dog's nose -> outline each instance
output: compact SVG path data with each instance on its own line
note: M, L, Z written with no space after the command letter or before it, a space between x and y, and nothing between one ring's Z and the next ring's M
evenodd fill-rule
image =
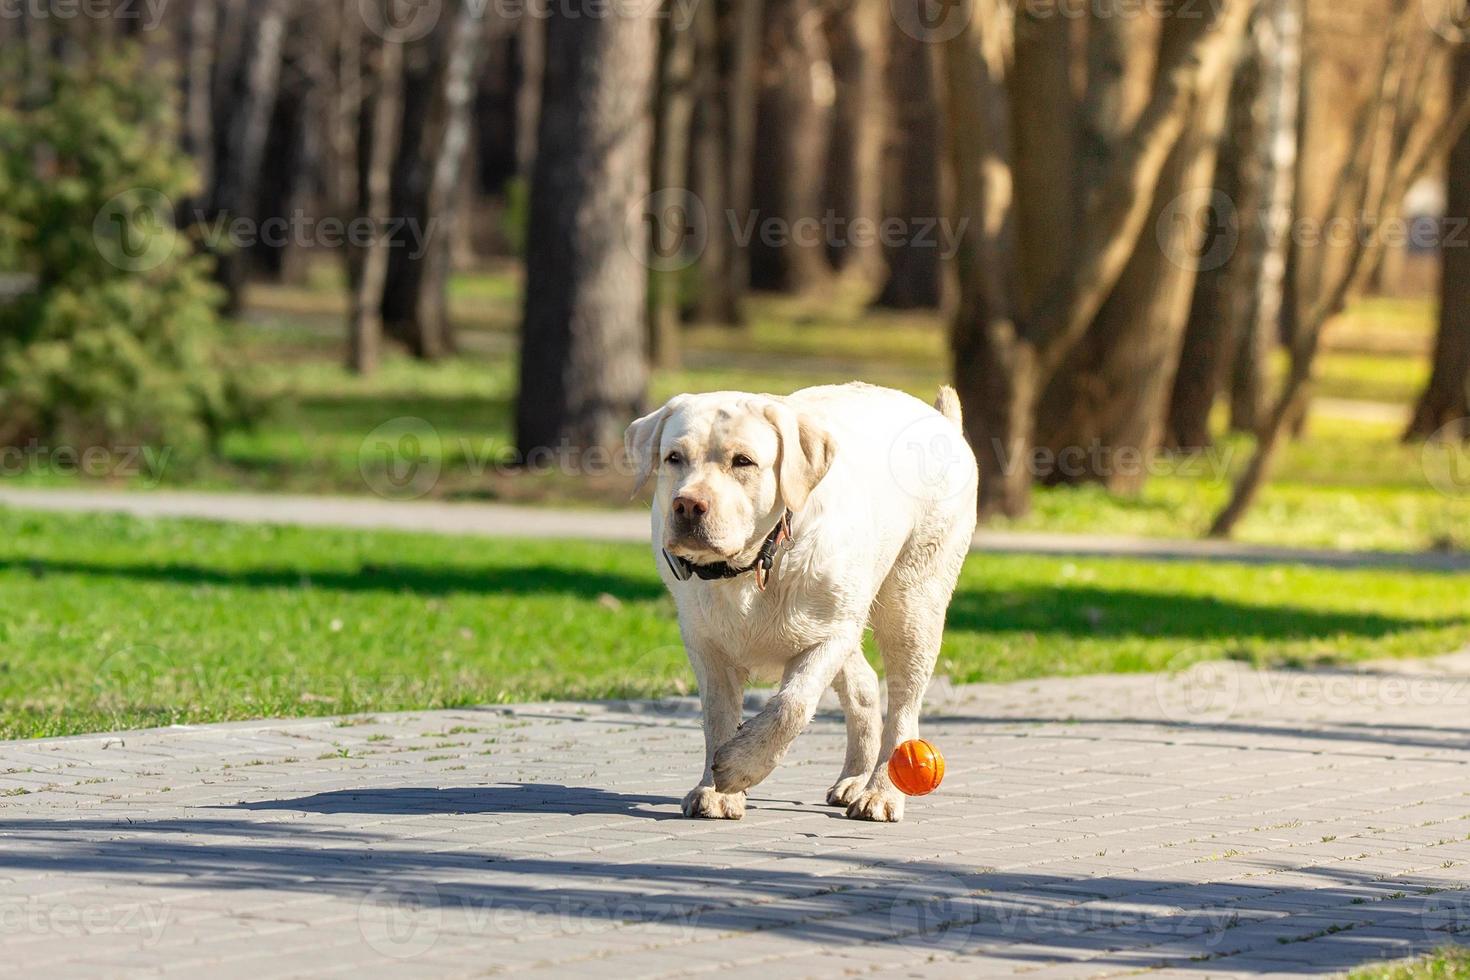
M673 502L673 508L675 515L686 520L695 520L701 518L709 512L709 504L706 499L697 495L685 493L675 498Z

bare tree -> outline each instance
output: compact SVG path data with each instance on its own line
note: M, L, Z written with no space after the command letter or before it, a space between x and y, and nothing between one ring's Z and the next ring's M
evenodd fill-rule
M834 99L825 210L845 222L828 246L828 259L837 270L850 271L860 280L880 285L885 271L883 252L876 235L857 234L864 225L875 230L883 215L883 191L882 170L889 104L884 89L890 14L887 0L843 0L827 14L826 33L833 71Z
M697 265L698 292L691 317L736 328L745 322L744 299L751 282L749 248L737 240L737 230L752 211L752 193L765 0L734 0L726 4L699 3L695 9L697 99L694 123L693 168L696 196L703 206L708 240Z
M1200 270L1170 403L1166 441L1173 449L1198 450L1211 446L1210 413L1222 388L1231 392L1232 425L1254 431L1266 370L1266 359L1280 333L1280 315L1297 140L1301 26L1300 0L1262 0L1255 14L1233 91L1226 139L1221 146L1214 198L1207 210L1211 234L1202 249Z
M752 214L754 206L753 185L756 146L762 39L765 28L766 4L761 0L736 0L731 4L733 21L730 37L730 49L727 88L729 95L727 114L728 140L728 214L743 220ZM732 324L744 323L743 299L752 279L749 247L733 248L727 274L727 288Z
M668 197L664 205L652 209L651 246L660 257L672 257L686 247L688 220L682 198L690 172L691 130L694 116L696 33L676 21L674 4L669 0L660 19L653 177L654 191ZM664 368L676 367L680 362L681 276L677 261L671 267L655 269L652 277L650 319L650 351L654 364Z
M1236 431L1255 432L1264 407L1268 358L1282 337L1282 317L1287 305L1290 232L1297 175L1304 17L1303 0L1264 0L1269 15L1256 19L1255 32L1262 61L1262 81L1257 111L1264 136L1257 144L1244 204L1241 251L1244 261L1236 277L1235 347L1229 381L1231 428Z
M1221 71L1202 92L1153 189L1153 201L1142 232L1126 267L1085 334L1051 378L1041 397L1037 442L1060 456L1072 449L1071 463L1045 475L1050 482L1099 482L1117 492L1137 491L1147 475L1145 467L1117 465L1127 452L1144 458L1160 446L1163 424L1213 201L1211 191L1232 71ZM1158 57L1166 65L1184 58L1195 41L1192 5L1181 3L1165 12ZM1093 446L1108 448L1108 454L1089 451ZM1226 59L1233 71L1234 51Z
M888 98L887 129L882 167L884 217L896 217L911 222L920 219L936 219L942 215L941 160L942 130L935 74L934 46L903 30L889 30L888 61L886 67ZM943 300L943 272L939 246L907 236L903 241L884 242L887 278L874 305L895 309L938 308Z
M740 297L729 271L735 257L733 237L729 234L727 216L730 205L735 164L730 158L730 114L733 100L729 87L728 45L722 37L721 10L714 3L697 4L691 26L695 46L693 63L694 101L691 123L691 155L690 166L694 196L703 208L705 242L696 264L697 291L687 314L695 321L733 325L740 321Z
M516 109L517 158L520 162L520 173L529 179L535 164L546 60L546 24L540 17L523 17L517 35L520 78Z
M390 246L387 234L392 208L392 171L403 117L404 43L389 37L376 46L376 65L364 101L364 113L369 119L356 155L362 166L355 181L356 217L365 219L372 230L369 242L348 250L350 300L349 321L349 368L365 375L376 370L380 361L383 332L382 305L389 270ZM347 29L357 45L364 41L359 27L354 22ZM345 16L350 23L356 19L351 13Z
M289 0L260 0L249 19L238 77L223 76L220 83L230 94L216 101L216 118L224 123L222 151L219 157L210 209L214 214L260 222L260 180L272 115L277 101L287 22L291 9ZM241 249L226 249L216 256L219 280L226 290L230 310L239 307L247 273L247 255Z
M455 341L448 313L448 286L452 249L470 142L472 85L480 50L487 40L485 26L471 1L457 0L420 48L425 64L420 73L417 102L423 115L419 125L402 127L403 138L396 159L394 218L405 227L393 244L383 307L386 334L403 343L415 357L432 361L455 350Z
M1441 243L1442 257L1439 322L1430 380L1418 401L1405 439L1424 440L1451 426L1450 434L1470 440L1470 232L1465 228L1470 221L1470 133L1462 134L1451 152L1448 167L1448 199ZM1462 45L1456 55L1451 85L1451 98L1453 105L1470 100L1470 45Z
M1318 38L1319 49L1307 61L1304 82L1315 98L1304 106L1301 159L1318 168L1341 160L1340 177L1324 180L1301 171L1298 181L1297 220L1325 230L1335 223L1360 230L1363 217L1386 214L1432 161L1447 153L1470 121L1470 98L1450 107L1447 118L1420 111L1421 82L1443 68L1443 41L1427 30L1418 3L1395 0L1387 42L1377 70L1363 81L1340 66L1361 63L1366 40L1383 32L1368 12L1357 6L1357 29ZM1209 528L1212 537L1228 537L1249 510L1269 476L1282 440L1306 412L1322 327L1367 280L1384 243L1382 236L1358 233L1345 242L1332 242L1324 234L1311 248L1295 240L1292 259L1291 302L1287 309L1290 364L1285 380L1259 430L1255 452L1235 482L1230 499ZM1309 18L1328 11L1326 0L1310 0ZM1329 8L1336 17L1344 11L1340 0Z
M195 161L201 187L212 186L215 167L214 128L213 69L218 56L218 38L219 0L193 0L189 9L189 18L186 30L184 126L185 149Z
M831 275L821 225L833 95L829 56L820 8L814 0L767 0L752 189L752 211L735 215L744 226L740 234L749 232L750 280L754 287L781 291L799 291L826 281Z
M546 22L545 80L532 188L526 270L527 276L516 437L523 454L563 444L577 448L618 446L627 421L643 407L647 380L646 349L647 237L633 219L649 190L652 82L657 55L657 33L648 14L637 16L629 9L604 17L576 17L554 12Z
M1166 29L1176 33L1144 107L1085 195L1076 195L1077 167L1046 167L1022 176L1017 162L1023 158L1041 164L1054 156L1076 160L1075 149L1047 145L1044 136L1074 140L1074 127L1038 125L1032 112L1053 115L1046 97L1060 88L1060 27L1031 22L1027 44L1013 46L1004 6L995 0L981 0L965 28L945 44L946 95L958 217L970 228L956 262L961 294L952 334L957 382L965 406L968 434L982 462L981 512L1017 515L1029 509L1033 440L1041 391L1087 331L1125 271L1154 210L1160 179L1203 102L1226 78L1251 5L1245 0L1210 5L1204 17L1172 18ZM1026 146L1013 145L1007 133L1029 131ZM1021 67L1022 54L1045 59L1043 65ZM1040 179L1042 169L1055 174L1060 186Z

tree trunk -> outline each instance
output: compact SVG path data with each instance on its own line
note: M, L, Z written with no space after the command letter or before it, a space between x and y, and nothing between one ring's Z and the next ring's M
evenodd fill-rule
M515 34L496 35L492 27L488 53L478 80L474 113L476 189L480 195L497 196L504 192L505 184L519 174L515 149L517 136L516 101L519 88L518 41Z
M472 4L464 2L456 18L439 106L443 121L436 144L425 212L428 221L424 231L424 267L415 309L417 344L413 351L420 356L431 359L455 351L456 344L448 309L449 279L452 268L452 247L457 237L465 171L471 139L473 83L483 31Z
M951 165L955 178L952 216L970 232L961 239L955 262L959 294L950 337L957 391L964 407L966 437L977 455L981 473L978 509L983 519L1024 516L1030 509L1032 478L1030 458L1039 372L1036 347L1020 330L1013 314L1012 264L1016 261L1011 173L1010 104L1005 75L1009 41L1000 30L996 0L979 0L967 30L946 42L941 72Z
M1299 218L1325 228L1387 211L1388 202L1400 201L1431 160L1449 151L1470 124L1470 98L1450 106L1448 114L1422 113L1411 82L1424 68L1425 54L1415 48L1423 42L1420 8L1407 3L1397 10L1379 72L1371 76L1341 69L1363 63L1361 31L1328 38L1307 62L1305 90L1316 96L1303 110L1300 164L1309 159L1313 168L1340 162L1340 176L1332 181L1298 179ZM1291 254L1291 297L1286 319L1290 326L1291 366L1286 383L1259 435L1256 451L1208 533L1215 537L1229 537L1263 488L1285 432L1306 414L1314 365L1324 324L1368 278L1384 245L1382 237L1354 235L1345 240L1326 237L1309 249L1298 241ZM1362 23L1372 23L1373 10L1354 6L1344 12L1341 0L1313 0L1309 8L1317 16L1360 15Z
M280 86L263 151L259 190L256 197L257 216L263 223L282 218L290 222L298 210L306 214L306 188L317 161L316 133L308 120L313 95L309 85ZM283 281L298 256L298 243L294 234L278 235L264 224L259 239L240 257L253 272L272 281ZM294 52L288 51L283 58L283 71L300 76L305 74ZM300 20L294 19L288 25L288 30L301 28Z
M1254 31L1252 41L1243 52L1230 97L1226 135L1219 148L1214 191L1205 216L1209 222L1200 252L1199 268L1170 401L1164 439L1167 448L1188 452L1202 451L1214 444L1209 423L1219 390L1233 366L1244 296L1254 289L1255 276L1245 271L1255 257L1239 245L1259 208L1261 196L1258 147L1265 136L1261 106L1263 59ZM1259 6L1254 22L1266 19L1269 10Z
M184 146L196 164L199 187L207 188L213 185L215 168L215 142L213 112L213 71L217 57L218 0L193 0L186 35L187 39L184 117Z
M259 223L261 216L260 181L270 127L278 96L287 14L286 0L259 0L252 12L249 50L244 62L236 99L230 102L226 134L227 152L222 160L211 209L215 215ZM248 272L248 250L226 247L216 256L217 278L227 293L226 311L238 312Z
M1016 14L1014 59L1010 79L1010 103L1016 189L1016 244L1023 259L1018 266L1017 311L1021 320L1031 320L1059 281L1063 280L1072 266L1074 237L1057 231L1081 224L1082 202L1077 195L1078 116L1072 90L1072 20L1060 14L1060 7L1021 3Z
M837 218L836 235L827 245L828 261L837 271L852 271L858 278L877 284L883 280L883 252L876 232L883 215L883 173L884 143L887 130L887 103L884 90L889 11L888 0L847 0L827 17L827 35L836 94L832 114L832 130L826 185L826 209Z
M370 124L363 141L358 217L365 218L373 231L365 247L351 249L349 261L351 296L349 319L349 367L360 375L375 372L380 361L383 329L382 307L389 266L390 244L386 237L392 209L392 170L402 124L404 88L404 44L388 39L379 46Z
M728 216L735 165L730 159L730 111L733 100L721 32L720 9L713 3L699 3L694 12L695 57L694 62L696 99L691 127L693 190L704 211L705 239L697 264L697 292L689 315L698 322L734 325L740 321L740 298L729 271L735 257Z
M940 153L942 138L931 45L902 30L890 30L887 78L890 95L889 123L883 168L884 218L895 217L907 222L937 219L942 215ZM942 244L928 246L909 237L901 241L883 243L888 277L874 305L893 309L938 308L943 302Z
M391 182L393 231L388 243L388 267L383 294L382 315L385 336L411 349L414 345L414 298L418 293L422 264L407 259L411 250L409 228L423 230L432 148L437 139L435 112L447 50L448 19L440 17L428 35L403 43L401 122L395 142Z
M1441 243L1442 256L1440 321L1433 356L1431 377L1417 404L1405 439L1425 440L1453 425L1443 434L1470 440L1470 229L1470 131L1460 137L1450 155L1447 180L1448 197ZM1451 88L1451 105L1470 99L1470 47L1462 46L1456 55Z
M655 260L652 273L649 346L652 362L660 368L673 369L680 364L681 286L685 254L690 244L691 222L687 192L694 99L696 38L693 31L675 24L674 3L666 3L660 27L654 151L653 195L646 216L651 219L649 230Z
M766 6L763 0L734 0L730 5L731 17L727 80L727 212L715 218L718 234L730 236L731 244L725 290L730 311L729 324L736 327L745 323L744 298L752 283L750 244L735 241L731 221L745 222L753 215L754 203L753 193L761 64L762 37L765 26Z
M455 343L448 315L448 284L458 202L470 139L472 84L483 30L470 1L462 0L426 52L432 55L421 83L422 127L403 127L403 145L398 156L395 201L396 218L407 220L391 252L388 289L385 294L383 312L386 332L421 360L436 360L454 351Z
M535 165L547 52L546 25L544 19L539 17L523 17L518 33L520 76L520 86L517 97L516 132L517 136L516 153L522 176L529 179Z
M827 260L823 198L833 97L830 64L819 12L812 0L772 0L768 3L757 129L751 213L736 216L744 225L737 234L749 237L752 286L763 289L796 293L827 281L831 270Z
M1128 266L1088 331L1046 387L1040 401L1037 441L1056 454L1059 464L1044 480L1056 483L1098 482L1115 492L1136 492L1148 478L1144 461L1158 449L1200 259L1208 213L1215 209L1211 189L1230 88L1228 71L1202 97L1191 123L1176 145L1154 191L1153 206ZM1175 63L1192 44L1198 25L1180 9L1166 14L1160 41L1160 62Z
M1087 49L1087 89L1082 104L1078 151L1078 173L1083 201L1090 201L1097 193L1119 148L1149 103L1158 71L1161 18L1147 6L1129 11L1126 0L1099 0L1088 22Z
M1017 205L1013 195L1024 188L1073 200L1080 180L1072 173L1060 189L1014 179L1009 135L1014 114L1006 77L1011 54L997 0L975 0L978 8L959 33L945 43L945 88L955 189L955 217L968 227L955 260L961 294L952 333L957 384L966 407L967 433L989 475L982 478L981 512L1017 515L1027 510L1033 461L1030 438L1037 420L1035 396L1085 334L1137 252L1164 173L1202 100L1228 80L1232 40L1242 33L1251 4L1232 0L1180 25L1190 38L1162 68L1145 107L1089 190L1083 221L1052 229L1055 235L1068 236L1069 263L1049 289L1035 289L1029 299L1037 308L1018 318L1016 298L1026 283L1018 267L1034 258L1015 248L1017 218L1046 213L1044 205Z
M648 193L651 161L651 97L658 38L650 17L572 17L555 12L546 22L546 68L531 199L526 268L527 277L516 438L524 459L537 450L565 446L575 449L619 447L627 423L643 409L646 395L646 236L627 226Z
M1257 111L1261 129L1252 170L1255 187L1254 205L1246 211L1241 252L1244 258L1239 274L1236 343L1229 382L1231 430L1255 433L1261 424L1270 355L1283 337L1282 316L1287 307L1288 260L1291 244L1290 228L1295 194L1302 70L1303 0L1265 0L1264 14L1256 19L1254 33L1262 64L1262 83Z

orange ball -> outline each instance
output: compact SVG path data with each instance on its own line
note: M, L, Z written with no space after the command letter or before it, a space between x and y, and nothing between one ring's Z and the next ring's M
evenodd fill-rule
M928 795L938 789L945 775L945 763L942 754L932 743L922 739L914 739L898 746L888 764L890 779L903 794L913 797Z

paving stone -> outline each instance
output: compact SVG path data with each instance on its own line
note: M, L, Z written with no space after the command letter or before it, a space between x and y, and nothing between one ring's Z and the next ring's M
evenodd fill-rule
M650 704L555 704L222 725L0 744L0 972L61 977L208 973L212 980L290 976L670 976L737 969L769 979L836 975L1073 978L1148 972L1160 977L1313 975L1470 938L1470 734L1462 699L1424 699L1409 725L1364 682L1318 706L1303 675L1243 673L1233 717L1191 724L1174 703L1178 678L1110 677L947 689L925 733L947 752L951 776L936 796L910 802L904 825L854 824L821 801L842 756L842 720L822 713L736 823L682 820L678 802L703 765L696 719L650 713ZM1470 654L1384 668L1433 684L1470 673Z

